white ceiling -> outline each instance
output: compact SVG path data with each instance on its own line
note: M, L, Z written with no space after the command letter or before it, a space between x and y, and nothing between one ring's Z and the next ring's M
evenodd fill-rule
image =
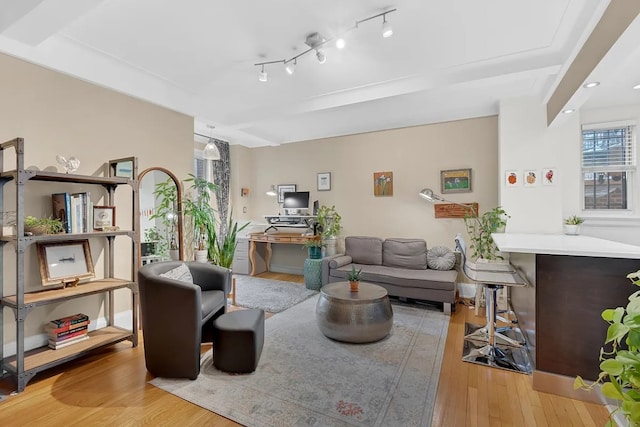
M233 143L253 147L497 114L499 99L532 94L546 100L610 1L596 0L548 0L526 1L502 0L417 0L319 1L297 0L259 1L161 0L0 0L0 51L196 117L195 131L209 136L208 124L216 125L215 136ZM381 38L381 17L360 24L358 29L347 33L347 47L341 51L328 42L325 50L328 61L320 65L312 52L299 58L295 74L287 75L282 64L267 65L268 83L258 82L258 62L287 59L306 50L305 37L314 31L333 38L358 21L393 8L398 9L387 16L394 29L393 37ZM627 89L640 75L617 69L618 77L601 85L607 89L571 101L591 106L639 102L640 92ZM619 53L633 73L638 69L636 38ZM625 92L626 99L621 99L617 91Z

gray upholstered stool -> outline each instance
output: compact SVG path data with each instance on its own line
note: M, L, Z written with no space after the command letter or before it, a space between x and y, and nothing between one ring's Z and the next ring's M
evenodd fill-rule
M247 309L227 313L217 318L214 322L214 336L213 340L214 356L213 364L219 370L232 373L249 373L255 371L259 361L264 342L264 311L260 309Z

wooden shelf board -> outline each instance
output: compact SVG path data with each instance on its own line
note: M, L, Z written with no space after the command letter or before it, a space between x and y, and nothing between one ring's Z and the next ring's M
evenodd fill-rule
M84 233L67 233L53 234L30 236L24 236L25 241L28 243L34 243L40 241L53 241L64 240L83 239L95 237L101 237L118 236L122 235L129 236L133 236L133 231L129 230L120 230L116 231L99 231ZM0 240L8 242L14 242L17 240L17 236L13 235L1 236Z
M120 341L133 336L132 331L113 326L110 326L89 332L89 339L55 350L48 347L42 347L25 352L24 361L24 370L38 372L81 356L94 349ZM14 356L5 359L5 365L13 372L17 372L17 364L16 357Z
M96 176L72 174L44 171L25 171L22 172L34 173L29 180L38 181L67 182L85 184L114 185L132 184L134 180L120 177L112 177ZM10 170L12 171L3 172L0 176L4 178L15 178L19 172L15 170Z
M467 216L473 216L472 213L477 213L479 208L478 203L463 203L462 206L458 204L450 203L439 203L434 205L435 218L464 218ZM468 208L463 207L468 205Z
M85 283L82 283L75 287L60 288L28 293L24 293L24 305L43 305L60 301L103 292L123 288L129 288L134 283L130 280L111 278L106 279L96 280ZM2 297L2 303L7 306L13 307L17 307L17 295Z

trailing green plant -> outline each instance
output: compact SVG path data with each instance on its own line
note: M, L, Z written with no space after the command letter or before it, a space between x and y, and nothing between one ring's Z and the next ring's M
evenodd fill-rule
M40 232L44 234L56 234L64 232L64 223L60 219L48 217L46 218L39 218L32 216L25 216L24 222L25 232L34 229L39 229Z
M362 269L356 270L354 265L352 265L352 270L348 273L347 277L350 282L357 282L361 280L361 273Z
M620 410L631 426L640 426L640 291L636 291L628 297L629 302L626 307L618 307L614 309L605 309L600 316L609 324L605 340L605 345L611 344L611 350L607 351L602 346L599 357L601 371L595 383L588 384L578 375L574 382L574 389L583 389L590 390L600 383L602 395L618 401L618 412ZM640 286L640 270L626 276L635 286ZM611 418L606 426L615 425Z
M464 220L470 240L469 248L473 250L473 258L481 258L489 260L500 259L504 259L497 254L498 249L491 236L492 233L503 230L507 223L507 219L510 217L502 207L498 206L480 216L466 214Z
M328 238L335 237L340 234L341 228L341 217L336 210L334 205L330 207L323 205L318 208L318 210L316 214L317 218L316 219L318 224L322 230L322 234L323 238Z
M208 180L189 174L189 178L183 181L190 184L191 194L182 201L183 214L191 218L192 224L194 231L194 246L199 250L207 250L207 240L211 242L216 237L215 226L215 211L211 204L211 193L217 189L217 186Z
M584 221L584 219L576 215L572 215L567 218L564 219L564 224L569 225L579 225L583 223Z
M251 223L246 223L239 228L237 222L233 221L233 211L231 211L229 217L225 235L221 238L215 235L209 235L209 251L208 255L214 264L227 268L231 267L237 245L237 233L246 228Z

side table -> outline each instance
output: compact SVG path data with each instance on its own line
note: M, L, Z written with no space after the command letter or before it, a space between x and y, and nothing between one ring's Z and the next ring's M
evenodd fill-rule
M319 291L322 286L322 278L321 273L322 263L322 259L316 259L306 258L304 264L304 271L305 285L307 289Z

